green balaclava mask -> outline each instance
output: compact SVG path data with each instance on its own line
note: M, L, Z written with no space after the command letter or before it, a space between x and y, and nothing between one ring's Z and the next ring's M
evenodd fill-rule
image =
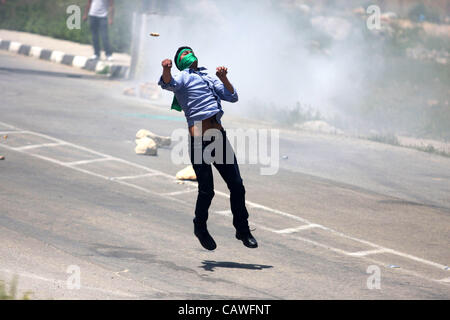
M190 67L194 62L198 60L194 53L192 52L184 56L180 62L181 54L186 51L191 51L193 50L189 48L185 48L179 52L176 58L175 63L176 67L181 71L182 71ZM174 109L181 112L183 110L182 109L177 100L175 94L173 100L171 107L171 109Z

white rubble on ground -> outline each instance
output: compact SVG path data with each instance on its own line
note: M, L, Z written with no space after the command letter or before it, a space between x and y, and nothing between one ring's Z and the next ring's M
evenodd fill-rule
M307 131L323 133L332 134L341 134L345 133L343 131L332 126L326 122L322 120L317 120L315 121L307 121L303 123L295 124L294 126L299 129Z
M166 146L170 146L171 142L171 138L166 136L161 136L154 133L150 131L145 129L140 129L136 134L136 138L139 139L146 137L150 138L156 142L158 148L159 147Z
M192 165L190 165L186 167L178 172L177 171L176 178L176 179L181 180L196 180L196 175Z
M143 137L139 139L136 139L135 141L137 145L135 149L136 154L149 155L157 155L157 146L156 142L152 139L148 137Z

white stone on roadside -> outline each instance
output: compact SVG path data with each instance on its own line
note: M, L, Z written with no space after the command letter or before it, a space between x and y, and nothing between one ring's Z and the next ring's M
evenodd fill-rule
M148 137L154 140L156 143L158 147L165 146L170 146L171 142L171 138L170 137L162 136L156 134L150 131L145 129L140 129L136 134L136 138L141 139L139 138Z
M191 164L185 168L176 173L176 179L181 180L197 180L195 172Z
M316 132L332 134L343 134L343 131L334 127L330 125L324 121L320 120L315 120L317 121L309 121L302 123L293 125L296 127L302 130Z
M148 137L142 137L144 138L136 139L135 141L137 145L135 149L136 154L149 155L157 155L157 146L156 142L152 139Z

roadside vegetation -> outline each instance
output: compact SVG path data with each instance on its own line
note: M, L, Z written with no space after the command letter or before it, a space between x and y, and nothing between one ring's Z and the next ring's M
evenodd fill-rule
M73 5L78 5L81 9L81 16L83 15L87 0L16 0L12 1L8 0L5 4L0 5L0 29L6 29L34 33L42 35L86 44L90 44L90 32L88 23L82 21L81 26L81 30L69 30L66 26L66 21L69 15L66 12L68 6ZM110 28L110 40L114 52L129 52L131 37L131 27L132 13L138 6L139 0L128 0L126 1L115 1L115 17L113 25Z
M30 300L32 293L31 291L26 292L20 297L17 296L17 291L18 277L14 276L10 284L6 285L5 281L1 280L0 281L0 300Z

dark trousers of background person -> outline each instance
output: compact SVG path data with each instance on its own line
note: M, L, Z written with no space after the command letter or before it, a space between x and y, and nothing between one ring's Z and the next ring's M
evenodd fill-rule
M226 130L220 130L221 135L219 143L223 148L223 161L214 161L212 163L225 181L230 192L230 203L233 216L233 224L237 231L244 234L249 231L248 220L249 215L245 205L245 190L234 151L226 136ZM203 158L203 152L207 146L217 139L213 136L211 141L202 140L202 137L191 137L190 146L190 157L198 182L198 193L195 211L195 217L193 221L196 228L202 229L206 228L206 224L208 217L208 210L214 196L214 188L212 167L210 163ZM227 157L232 159L232 163L226 163ZM199 162L195 157L195 153L200 156ZM211 155L214 157L216 153L212 150Z
M109 41L108 28L108 18L106 17L102 18L102 17L89 16L90 22L90 26L95 54L99 57L101 52L100 45L100 37L105 51L106 56L111 56L112 52Z

